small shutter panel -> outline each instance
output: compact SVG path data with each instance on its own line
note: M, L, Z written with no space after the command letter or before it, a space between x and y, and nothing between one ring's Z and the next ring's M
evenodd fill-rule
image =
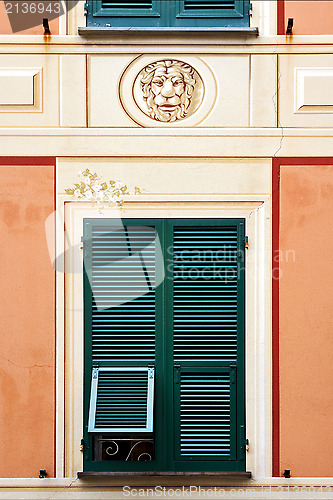
M180 448L179 453L181 457L191 459L218 458L235 458L235 443L233 437L235 430L236 407L235 402L235 384L230 382L230 373L224 372L220 369L205 372L184 367L180 377L179 386L175 388L179 393L179 413L177 425L179 425L179 440Z
M128 369L118 368L94 368L92 374L92 384L89 415L89 421L88 428L89 432L152 432L153 428L154 372L154 368L132 368Z

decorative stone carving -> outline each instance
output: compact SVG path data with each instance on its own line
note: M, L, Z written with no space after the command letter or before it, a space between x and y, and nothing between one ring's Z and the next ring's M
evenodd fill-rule
M201 77L193 67L187 63L174 59L169 59L165 60L160 60L147 65L138 75L134 83L134 96L137 106L148 116L154 120L161 122L168 123L179 121L192 115L199 107L203 99L203 83Z

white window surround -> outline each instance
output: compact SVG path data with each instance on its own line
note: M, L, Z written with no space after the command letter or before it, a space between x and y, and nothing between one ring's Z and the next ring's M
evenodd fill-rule
M251 471L254 479L258 481L271 478L271 456L272 442L271 417L271 200L269 195L249 195L243 194L221 195L158 195L143 195L128 200L122 213L123 218L210 218L246 218L246 233L249 238L249 248L246 255L246 425L250 448L246 455L246 470ZM113 209L103 209L103 213L95 206L85 202L71 202L67 196L58 195L57 250L59 256L70 240L70 247L66 256L66 276L58 269L57 278L57 477L76 477L77 472L83 470L83 455L80 451L80 443L82 436L83 414L83 304L82 253L80 246L84 218L119 217ZM66 231L64 235L64 219ZM76 273L71 273L75 267ZM63 368L65 359L65 373Z

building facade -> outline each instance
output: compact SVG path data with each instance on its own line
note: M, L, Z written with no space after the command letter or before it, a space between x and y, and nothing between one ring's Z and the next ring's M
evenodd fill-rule
M198 488L218 487L224 494L271 495L285 499L298 494L329 495L333 488L332 437L333 402L331 282L332 262L330 245L333 180L332 102L333 40L330 2L304 1L142 1L86 1L62 3L63 15L43 7L39 25L15 24L14 6L0 2L0 128L2 319L0 494L34 498L52 494L61 498L92 494L102 498L122 498L124 488L144 488L193 486L192 497L201 497Z

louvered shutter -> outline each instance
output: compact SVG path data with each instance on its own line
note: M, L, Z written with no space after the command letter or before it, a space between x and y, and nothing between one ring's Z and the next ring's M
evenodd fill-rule
M89 282L91 293L92 363L126 363L130 361L147 362L154 361L155 355L155 285L156 275L155 254L156 250L155 241L155 229L151 227L129 226L109 226L96 223L87 226L91 231L91 237L87 239L87 245L91 245L91 264Z
M94 27L108 26L113 27L153 27L157 28L164 27L234 27L238 26L243 27L249 26L249 14L250 4L249 0L130 0L87 0L87 26Z
M85 438L89 444L85 453L85 470L136 471L153 470L196 471L244 471L244 219L189 219L160 219L123 220L121 224L111 219L86 219L84 223L85 355ZM127 433L126 438L137 438L152 429L155 433L148 438L154 443L155 451L154 459L150 464L116 461L109 463L100 458L94 461L93 454L94 438L106 434L109 440L117 433ZM154 419L152 399L147 373L154 368L156 373ZM163 268L167 276L163 281Z
M154 368L107 368L93 368L88 429L89 432L109 433L130 432L140 433L153 431L154 374Z
M172 224L172 248L173 260L171 293L173 306L172 321L173 338L175 459L181 467L187 461L200 464L202 469L204 461L230 461L237 460L237 444L242 422L238 413L242 413L242 402L237 403L237 396L243 394L243 352L242 343L244 323L243 282L244 263L241 248L244 227L243 222L220 225L216 221L206 225L185 224L181 225L175 220Z
M104 26L108 27L159 27L164 26L166 22L164 14L165 0L88 0L87 3L87 26L96 27L100 27Z
M174 25L177 27L186 27L190 26L197 27L233 27L240 26L244 27L249 26L249 13L250 5L247 0L180 0L180 8L175 17Z

